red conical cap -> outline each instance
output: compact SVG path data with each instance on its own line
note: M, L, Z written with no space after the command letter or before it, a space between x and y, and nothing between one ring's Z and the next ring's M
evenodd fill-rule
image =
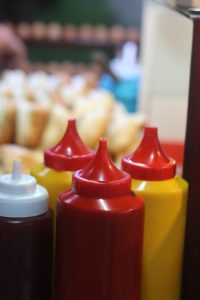
M66 131L63 137L59 143L55 146L51 148L47 148L44 153L44 164L48 167L58 171L74 171L84 168L94 156L96 152L86 147L82 141L77 131L76 126L76 120L71 118L68 122L68 126Z
M129 175L122 171L117 168L112 161L108 152L107 147L107 142L105 138L101 138L100 140L98 149L94 158L87 167L74 173L72 184L72 190L79 195L87 197L104 198L109 198L113 197L126 195L130 193L131 189L131 179Z
M176 172L176 162L165 154L160 145L157 133L157 128L149 127L145 128L144 136L140 145L132 155L124 157L122 160L122 169L130 174L135 179L151 181L166 180L174 177Z

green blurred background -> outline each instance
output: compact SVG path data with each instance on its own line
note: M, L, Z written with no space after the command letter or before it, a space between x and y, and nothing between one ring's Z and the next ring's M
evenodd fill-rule
M38 3L33 19L36 20L41 20L48 23L56 21L62 24L71 23L76 25L80 25L84 23L97 24L104 24L110 26L114 24L119 23L125 26L133 25L139 28L141 19L142 1L140 0L69 0L42 0L42 2ZM32 61L40 61L47 62L51 60L55 61L70 60L77 62L88 62L91 50L75 48L71 49L63 48L55 48L51 49L45 46L39 46L35 48L30 49L30 57ZM113 56L114 54L112 50L107 51L108 56Z
M84 23L97 24L104 24L111 27L114 24L121 24L125 26L133 25L139 28L141 19L142 1L140 0L8 0L0 0L0 19L12 21L17 23L23 21L33 22L34 21L42 21L46 23L53 22L57 22L61 24L71 23L78 26ZM45 62L50 61L72 60L79 63L80 61L87 62L89 58L89 49L81 49L75 48L71 49L67 49L63 47L55 47L51 48L47 46L39 46L30 48L29 55L32 60ZM112 51L107 53L112 56L113 52Z
M79 25L84 22L88 22L92 24L102 23L107 25L111 25L114 23L120 23L124 25L131 25L140 26L141 15L142 5L142 0L38 0L35 6L34 19L39 19L47 22L52 21L57 21L63 24L70 22Z

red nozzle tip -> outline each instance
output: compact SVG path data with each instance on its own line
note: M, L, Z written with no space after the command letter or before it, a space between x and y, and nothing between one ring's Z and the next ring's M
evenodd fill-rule
M124 177L124 174L114 165L108 152L107 145L107 140L104 138L100 138L99 143L99 144L95 157L91 162L85 169L81 171L81 176L88 180L91 180L101 182L116 180L120 179Z
M68 122L67 128L65 133L66 135L68 131L68 135L69 134L77 133L76 123L76 119L72 118L73 119L69 119ZM63 139L65 136L64 134L64 136Z
M50 148L52 152L65 155L67 157L82 155L89 153L90 151L83 142L80 137L77 131L76 124L76 120L74 119L69 119L67 129L63 137L59 143L55 146L51 148Z
M159 141L156 127L146 127L145 129L143 138L140 145L132 155L124 157L122 161L122 166L123 170L129 173L133 178L141 180L166 180L174 177L176 170L176 162L172 159L168 157L162 149Z
M61 140L56 146L46 149L44 154L45 164L46 166L54 169L58 171L74 171L84 167L91 159L94 156L95 152L87 147L86 146L81 139L77 131L76 124L76 119L70 119L65 133Z
M158 135L158 131L157 127L145 127L144 131L144 135L150 135L152 137L156 138L158 141L158 137L157 133Z
M72 124L75 128L76 126L76 119L74 118L72 118L68 120L68 126L69 128Z
M101 197L108 197L115 195L127 194L130 190L130 176L117 168L112 161L107 148L107 142L105 138L101 138L99 142L99 146L97 150L96 154L93 160L89 163L87 167L82 170L78 171L74 174L73 183L73 187L74 191L78 194L83 194L89 196L93 195Z

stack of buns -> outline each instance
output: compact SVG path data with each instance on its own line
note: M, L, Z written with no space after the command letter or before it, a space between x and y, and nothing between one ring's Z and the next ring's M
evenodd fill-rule
M72 77L66 74L60 74L52 75L42 72L33 73L28 75L21 71L7 71L2 74L0 82L0 151L1 158L0 163L0 168L7 172L12 164L12 160L16 158L22 158L28 162L25 165L25 171L29 171L33 164L42 160L42 150L56 144L63 135L66 129L67 123L70 118L76 118L77 122L78 130L82 138L88 146L95 149L101 136L107 137L109 150L112 156L117 161L119 157L130 152L132 146L137 143L146 121L145 115L138 113L128 113L123 105L118 102L111 93L97 88L97 79L86 72L78 76Z

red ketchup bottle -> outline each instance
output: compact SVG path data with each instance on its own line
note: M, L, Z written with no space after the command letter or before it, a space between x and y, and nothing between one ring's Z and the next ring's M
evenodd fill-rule
M112 162L107 150L107 144L105 139L101 138L95 158L91 161L87 167L74 173L72 184L72 189L61 194L58 201L57 220L56 263L56 300L140 300L140 295L142 253L144 210L143 201L131 192L131 180L128 174L119 170Z
M95 151L88 148L82 141L77 131L76 126L76 119L69 119L67 129L63 137L59 143L53 147L47 148L44 152L44 164L42 164L33 168L31 173L36 179L39 184L46 188L49 194L49 206L53 212L54 222L54 233L55 231L56 217L56 212L57 198L59 194L67 189L71 188L72 178L73 172L77 170L81 169L88 164L95 154Z

